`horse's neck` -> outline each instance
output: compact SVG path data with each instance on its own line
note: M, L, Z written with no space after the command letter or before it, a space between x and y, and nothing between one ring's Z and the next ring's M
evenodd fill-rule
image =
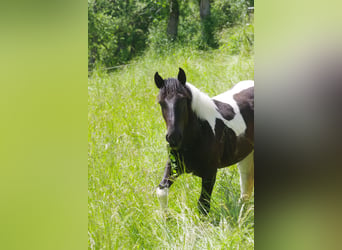
M191 113L190 118L189 116L189 121L186 127L184 135L184 139L185 143L184 147L188 148L192 148L197 146L201 137L203 126L201 126L200 120L196 115L195 113Z

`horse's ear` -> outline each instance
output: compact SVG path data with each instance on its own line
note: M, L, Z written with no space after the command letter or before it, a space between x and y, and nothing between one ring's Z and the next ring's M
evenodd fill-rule
M185 85L186 81L186 76L184 70L181 68L179 68L178 79L179 80L181 84Z
M163 87L164 85L164 81L160 75L159 75L157 71L154 76L155 83L156 85L159 89Z

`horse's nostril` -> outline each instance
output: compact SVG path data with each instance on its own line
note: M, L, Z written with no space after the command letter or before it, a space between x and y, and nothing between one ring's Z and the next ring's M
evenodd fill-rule
M175 147L179 146L180 142L181 142L181 138L182 138L180 134L178 133L171 133L173 134L168 134L166 135L166 139L169 143L171 147Z

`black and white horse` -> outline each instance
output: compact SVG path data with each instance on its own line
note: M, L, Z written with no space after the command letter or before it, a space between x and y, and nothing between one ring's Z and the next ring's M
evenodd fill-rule
M208 214L210 209L210 200L216 178L217 169L233 165L237 163L240 174L241 199L245 200L250 197L254 186L254 81L249 80L240 82L228 91L212 98L207 95L186 81L185 73L180 67L177 79L173 78L164 79L156 72L154 77L155 83L160 90L158 99L167 128L166 140L169 144L169 158L166 164L164 176L157 189L157 194L162 208L167 208L167 200L168 190L177 177L183 173L191 173L202 178L202 189L198 204L199 211L203 214Z

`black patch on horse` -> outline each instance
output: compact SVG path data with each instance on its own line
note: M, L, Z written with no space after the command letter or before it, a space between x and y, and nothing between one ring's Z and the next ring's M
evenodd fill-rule
M221 114L224 119L229 121L233 119L235 115L235 113L232 107L228 104L215 100L213 100L216 106L218 107L217 111Z
M246 137L254 144L254 86L249 88L241 91L233 96L234 100L236 101L238 106L240 110L240 112L246 124L247 128L247 129L245 133Z

